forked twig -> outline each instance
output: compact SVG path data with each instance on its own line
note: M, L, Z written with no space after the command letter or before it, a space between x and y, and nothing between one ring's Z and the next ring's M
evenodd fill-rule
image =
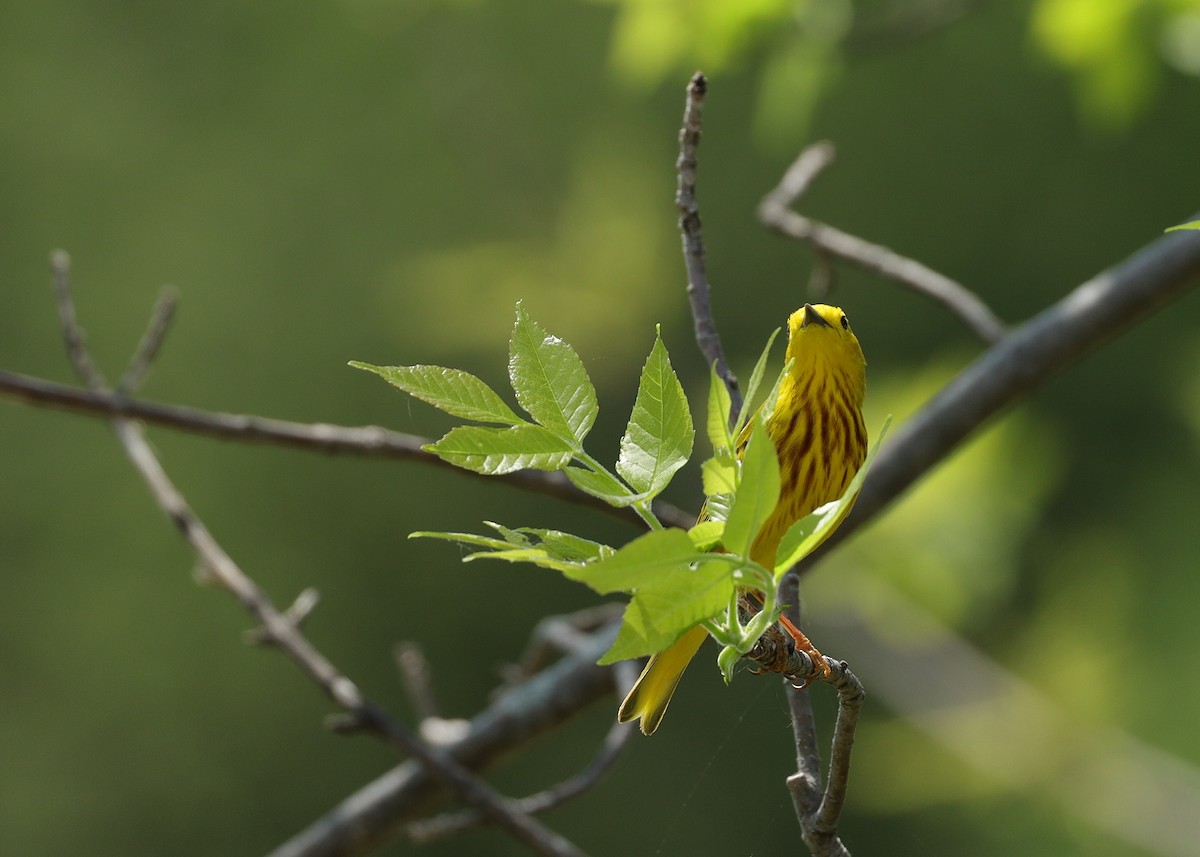
M617 760L636 731L629 723L614 723L604 739L598 751L586 767L573 776L545 790L514 802L517 807L529 814L545 812L585 792L597 784ZM421 844L454 835L488 822L487 816L475 808L419 821L409 824L405 830L410 839ZM634 663L626 661L613 665L614 683L617 697L623 697L632 686L639 673Z
M420 760L425 767L460 796L537 853L555 857L582 857L583 853L569 841L518 809L444 752L426 745L368 698L303 636L298 625L306 607L298 607L292 617L278 611L264 591L237 566L186 502L166 474L137 423L119 416L111 422L131 462L145 481L156 501L196 552L213 579L233 594L261 625L260 638L279 648L345 710L359 730L370 732L401 751ZM83 334L77 323L69 282L69 258L60 251L53 256L52 269L61 326L69 360L80 378L97 391L105 385L103 375L88 355Z
M778 185L765 196L758 209L759 218L765 225L786 236L809 243L817 250L842 259L906 286L943 305L978 338L986 344L992 344L1004 337L1006 328L985 303L964 286L916 261L902 256L887 248L870 242L797 213L791 208L806 191L818 174L833 162L836 153L831 142L818 142L803 150L786 172Z

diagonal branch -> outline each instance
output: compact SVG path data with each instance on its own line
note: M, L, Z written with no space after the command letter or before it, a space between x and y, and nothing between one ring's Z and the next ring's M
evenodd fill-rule
M472 719L466 732L443 750L466 768L479 771L562 724L564 720L596 701L613 693L613 673L595 662L612 644L618 624L612 623L585 637L581 646L527 680L506 689L489 706ZM445 795L445 787L414 761L406 761L358 790L271 853L268 857L356 857L373 849L418 818L432 799Z
M819 550L801 564L801 573L810 569L828 550L859 529L957 448L981 425L1114 336L1134 326L1200 283L1200 233L1178 232L1158 238L1117 265L1098 274L1019 327L961 371L915 415L892 433L873 464L852 513Z
M143 478L155 500L188 541L213 580L228 590L261 625L260 637L279 648L333 700L347 712L360 729L372 733L395 748L419 760L428 771L534 851L549 857L583 857L583 851L511 804L447 754L424 743L365 695L300 633L299 620L280 612L261 588L242 571L211 534L167 476L137 423L125 418L113 418L113 427L134 467ZM54 283L63 335L71 363L81 378L95 390L104 386L104 378L86 350L83 334L77 323L69 286L69 259L60 251L53 258Z
M759 221L785 236L810 243L818 252L837 257L899 283L944 305L980 340L989 344L999 341L1005 335L1005 326L981 300L964 286L916 261L902 256L889 249L801 215L790 208L806 191L818 174L833 162L836 152L830 142L819 142L803 150L775 188L764 197L758 209Z

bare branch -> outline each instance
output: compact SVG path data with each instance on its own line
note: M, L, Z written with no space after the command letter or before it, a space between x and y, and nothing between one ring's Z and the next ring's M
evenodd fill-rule
M161 293L152 311L150 322L126 370L116 388L118 394L127 395L133 392L140 385L159 351L169 330L179 299L179 292L172 287L165 287Z
M232 593L261 624L262 638L280 649L362 728L420 761L428 771L534 851L551 857L582 857L583 852L566 839L515 808L447 754L425 744L367 697L302 635L298 626L303 607L292 618L279 611L262 589L242 571L208 531L167 476L135 421L114 417L112 424L131 462L143 478L157 503L174 523L219 584ZM69 261L65 254L55 254L54 277L60 320L68 355L78 374L94 389L102 388L104 379L87 352L81 331L77 326L69 284Z
M712 313L709 285L706 272L706 255L701 230L701 220L695 192L697 168L697 148L700 140L702 107L707 90L707 79L698 71L689 82L682 126L680 132L680 153L677 160L678 187L676 198L686 271L688 279L687 294L694 323L696 341L709 366L715 365L717 373L728 389L732 403L732 420L742 409L742 397L739 382L727 363Z
M470 728L463 737L443 750L467 769L480 770L557 727L569 717L602 697L611 697L613 686L612 671L595 663L612 643L618 626L614 623L588 636L586 646L569 654L521 684L508 687L486 709L470 720ZM445 794L445 787L416 762L408 760L357 791L322 817L271 853L270 857L352 857L364 854L402 830L405 824L415 821L431 800Z
M101 390L108 385L103 374L93 361L86 347L86 334L78 323L73 300L70 291L70 257L64 250L56 250L51 255L50 261L53 287L57 305L60 328L69 362L77 375L92 390Z
M833 162L836 152L830 142L818 142L802 151L776 187L765 196L758 209L759 219L767 226L788 237L810 243L813 247L904 285L945 306L979 339L989 344L999 341L1005 334L1005 326L981 300L962 285L914 260L904 257L885 247L867 241L799 214L791 208L820 172Z
M1012 331L1003 341L985 352L944 387L920 411L891 434L879 452L851 514L820 549L800 564L800 573L806 572L828 551L869 521L968 438L978 427L1113 336L1132 327L1200 283L1200 233L1178 232L1158 238L1117 265L1083 283L1058 302Z
M346 427L322 423L308 424L248 415L213 412L145 401L106 391L90 391L0 369L0 395L32 405L69 410L94 416L130 418L225 440L297 448L315 452L416 461L482 479L496 481L602 511L640 525L642 521L630 510L615 508L576 489L562 473L527 470L501 476L485 476L450 465L421 448L429 439L374 426ZM665 502L655 501L654 514L667 525L690 527L696 517Z
M529 815L544 812L582 794L595 785L617 760L636 731L631 724L614 722L596 755L584 769L574 776L548 789L515 802L516 806ZM488 818L479 810L467 810L413 823L407 827L406 832L410 839L421 844L454 835L487 822ZM614 664L613 677L618 698L623 697L633 685L639 673L633 661Z

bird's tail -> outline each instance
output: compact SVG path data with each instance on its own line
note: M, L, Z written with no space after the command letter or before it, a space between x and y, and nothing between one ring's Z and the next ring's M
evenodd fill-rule
M663 717L673 694L684 671L708 634L702 626L696 626L688 631L666 649L652 657L620 707L617 720L625 722L640 718L640 730L648 736L655 731Z

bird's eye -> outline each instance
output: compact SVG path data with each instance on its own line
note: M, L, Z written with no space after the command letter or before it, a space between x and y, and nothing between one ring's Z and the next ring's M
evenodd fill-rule
M843 315L841 319L841 325L844 330L849 330L850 325L849 324L847 316Z

